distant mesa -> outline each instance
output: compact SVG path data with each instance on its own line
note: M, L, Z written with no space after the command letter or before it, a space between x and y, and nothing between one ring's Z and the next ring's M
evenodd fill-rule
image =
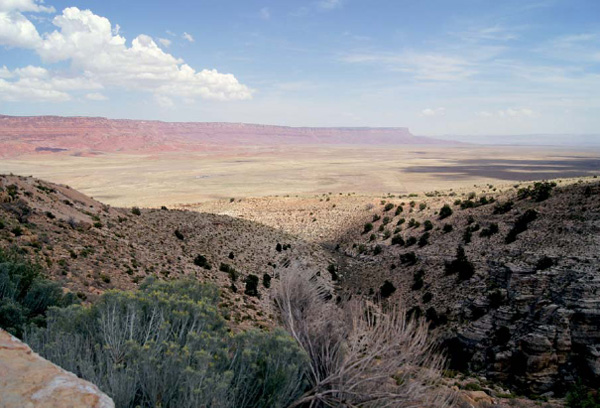
M173 122L126 120L117 120L95 117L75 117L41 116L22 117L0 115L0 157L15 157L27 154L45 153L80 154L116 152L123 153L150 153L173 152L216 151L246 146L311 145L325 144L336 145L448 145L456 142L412 135L408 129L403 127L391 128L347 127L294 127L233 123L209 122Z

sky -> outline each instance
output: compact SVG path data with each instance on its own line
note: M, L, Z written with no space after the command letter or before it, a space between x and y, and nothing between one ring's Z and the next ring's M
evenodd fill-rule
M193 1L99 0L0 0L0 113L12 115L74 115L173 121L220 121L302 126L408 126L415 135L575 134L600 134L600 1L596 0L261 0L199 0Z

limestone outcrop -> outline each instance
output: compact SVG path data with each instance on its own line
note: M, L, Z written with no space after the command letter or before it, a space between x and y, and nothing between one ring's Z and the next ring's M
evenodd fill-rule
M25 344L1 329L0 332L0 408L114 408L114 402L94 385L55 365L36 354Z

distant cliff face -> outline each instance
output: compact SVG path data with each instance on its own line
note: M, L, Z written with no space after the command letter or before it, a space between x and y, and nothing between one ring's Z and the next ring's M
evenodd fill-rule
M0 116L0 157L14 157L25 154L40 153L93 154L99 152L155 153L159 152L184 151L223 150L231 147L257 145L314 144L357 144L380 145L424 144L449 144L450 142L412 135L407 128L302 128L234 123L211 123L193 122L171 123L155 121L117 120L102 118L45 116L27 117Z
M83 380L44 359L33 352L28 346L4 331L0 329L0 389L1 401L0 405L4 408L41 407L50 408L54 407L91 408L114 408L114 402L93 384Z

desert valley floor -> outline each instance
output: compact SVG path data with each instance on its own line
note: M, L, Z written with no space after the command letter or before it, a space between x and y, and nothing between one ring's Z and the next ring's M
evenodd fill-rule
M101 152L71 155L63 153L43 153L1 158L0 172L29 175L69 186L110 205L155 207L211 201L215 199L293 195L303 196L326 193L352 193L368 195L421 193L441 189L468 187L479 184L585 176L594 175L600 168L600 149L573 149L546 147L465 145L450 146L405 145L401 146L290 145L276 146L242 146L191 152L164 152L157 154Z

